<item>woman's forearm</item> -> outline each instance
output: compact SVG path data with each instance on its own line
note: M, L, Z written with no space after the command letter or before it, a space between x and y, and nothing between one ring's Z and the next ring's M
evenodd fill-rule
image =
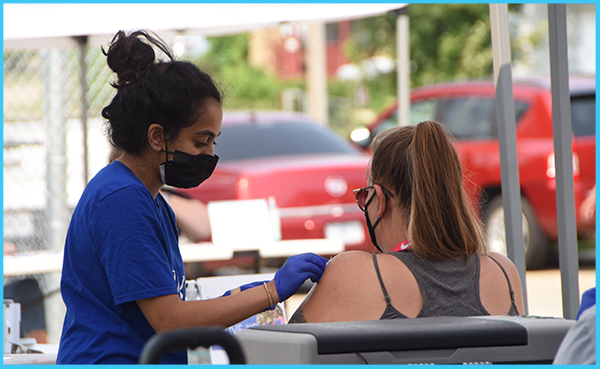
M156 297L137 301L143 313L155 331L159 331L193 326L219 326L228 327L244 320L270 307L270 301L266 290L263 285L259 286L228 296L212 299L193 301L183 301L175 294ZM279 297L276 290L274 280L266 283L274 303L279 302Z

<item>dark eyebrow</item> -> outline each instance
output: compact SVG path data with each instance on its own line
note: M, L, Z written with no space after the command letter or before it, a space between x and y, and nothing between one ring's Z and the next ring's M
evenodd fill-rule
M197 135L205 135L209 136L213 138L220 136L221 132L220 132L217 134L216 135L213 131L207 130L203 130L195 133Z

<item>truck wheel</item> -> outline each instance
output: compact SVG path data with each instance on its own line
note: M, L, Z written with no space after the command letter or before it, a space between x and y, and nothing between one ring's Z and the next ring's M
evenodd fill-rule
M523 217L523 230L525 250L526 264L527 269L531 270L540 269L547 265L550 255L550 244L538 225L531 207L525 198L521 198ZM505 232L504 212L501 196L496 196L486 204L484 211L483 221L487 234L487 249L507 255Z

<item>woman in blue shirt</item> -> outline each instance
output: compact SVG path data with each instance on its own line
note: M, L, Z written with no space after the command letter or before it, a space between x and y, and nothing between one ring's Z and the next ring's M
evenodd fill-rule
M120 30L115 36L105 53L109 67L117 74L117 80L111 84L118 90L110 104L101 113L108 122L108 136L112 144L125 152L120 158L106 166L89 182L73 214L66 239L61 289L67 309L56 363L136 363L146 341L156 332L188 326L230 326L274 305L295 293L306 279L319 281L327 260L314 254L292 256L276 274L273 280L242 286L241 292L211 300L185 301L185 278L183 264L178 245L178 234L174 213L158 190L164 185L185 188L197 186L211 175L218 161L214 151L215 139L220 133L222 117L221 94L209 76L187 61L175 61L170 51L158 37L139 31L128 34ZM186 351L165 355L163 363L187 363ZM170 60L156 61L153 46L165 53Z

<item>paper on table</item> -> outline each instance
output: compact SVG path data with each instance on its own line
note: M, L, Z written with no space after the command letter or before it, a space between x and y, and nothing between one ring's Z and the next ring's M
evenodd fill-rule
M251 250L260 248L263 245L275 242L273 231L273 225L267 201L263 199L247 200L215 201L207 203L207 207L211 228L212 240L215 245L230 247L235 247L236 250L245 249Z

